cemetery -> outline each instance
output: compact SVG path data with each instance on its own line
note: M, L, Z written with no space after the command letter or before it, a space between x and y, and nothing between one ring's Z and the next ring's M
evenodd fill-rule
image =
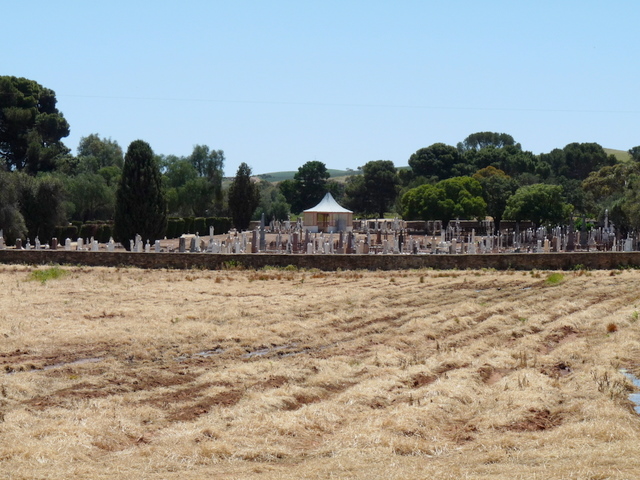
M34 245L16 238L15 247L7 247L0 231L0 261L6 263L82 263L90 265L128 265L146 267L189 268L193 267L220 268L231 262L250 268L293 265L302 268L318 268L328 270L358 268L370 269L437 268L514 268L518 269L547 268L570 269L580 265L590 268L640 267L640 253L636 253L639 244L636 236L621 237L605 216L603 225L589 229L576 230L570 226L542 227L534 228L529 222L513 223L496 232L492 221L473 222L456 220L444 227L441 221L409 222L398 219L354 220L347 216L337 221L321 214L310 217L307 213L296 221L263 221L250 231L237 232L233 229L223 234L216 235L211 225L207 236L183 234L177 239L156 240L153 245L139 235L132 239L126 249L111 239L106 243L100 243L92 237L60 240L53 238L45 245L36 237ZM324 228L318 228L318 217L325 223ZM73 255L78 252L89 252L94 255ZM135 254L149 254L145 259ZM304 217L311 225L305 224Z

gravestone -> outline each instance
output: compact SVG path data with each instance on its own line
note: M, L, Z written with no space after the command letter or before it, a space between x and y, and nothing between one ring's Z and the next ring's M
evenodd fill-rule
M70 251L72 246L71 243L72 243L70 238L66 238L65 243L65 248L64 246L65 251Z
M99 250L99 242L97 240L93 240L91 246L92 244L92 252L98 252Z
M110 252L114 252L115 247L115 243L112 237L110 237L110 239L107 245L107 251Z
M17 250L21 250L22 248L22 240L18 238L15 243L15 249Z
M154 249L155 249L155 253L160 253L161 251L161 249L160 240L155 240Z
M179 253L185 253L186 251L186 238L183 236L182 235L179 239Z
M78 238L77 241L77 246L76 250L78 251L82 251L83 250L83 246L84 242L82 238Z
M35 248L36 250L40 250L41 248L41 243L38 236L36 236L35 241Z
M265 251L266 249L265 225L265 216L262 212L260 227L259 251Z
M150 249L151 249L149 240L148 239L145 245L145 253L150 253Z
M251 253L258 253L258 246L259 248L258 239L258 234L259 234L258 230L253 230L252 232L251 249Z
M51 241L51 249L53 250L57 250L58 244L58 239L55 237L53 237ZM0 248L1 250L1 245Z

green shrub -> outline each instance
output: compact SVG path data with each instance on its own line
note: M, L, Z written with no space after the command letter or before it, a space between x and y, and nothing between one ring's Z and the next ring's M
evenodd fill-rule
M112 231L112 225L108 224L100 224L98 228L97 234L95 238L99 243L108 243L113 234Z
M176 225L175 238L177 238L181 236L185 233L186 233L185 226L185 220L182 218L178 218L176 222Z
M202 236L207 235L208 235L208 229L206 223L206 219L203 217L198 217L194 219L193 233L197 233Z
M84 239L90 239L92 236L95 240L96 239L98 231L99 225L96 224L86 223L84 224L83 224L80 230L80 237Z
M176 237L176 233L177 219L175 218L169 218L167 224L167 229L165 234L167 239L177 238Z
M43 270L35 270L30 274L29 278L30 280L39 281L43 284L48 280L60 278L68 273L57 266L55 267L48 268Z
M193 230L195 217L184 217L184 232L182 233L192 234L196 232Z
M77 226L73 225L66 226L60 226L56 227L55 232L56 237L60 245L64 245L66 238L68 238L74 241L78 238L78 230Z
M546 283L550 285L555 285L561 283L564 279L564 275L556 272L549 275L546 279Z
M214 228L214 234L224 234L228 232L231 228L232 224L232 219L228 217L212 217L212 224Z

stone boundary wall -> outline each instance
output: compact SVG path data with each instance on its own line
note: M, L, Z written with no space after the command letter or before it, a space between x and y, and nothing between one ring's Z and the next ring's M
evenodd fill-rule
M92 252L55 250L24 251L7 249L0 251L0 263L40 265L51 264L95 266L182 269L197 268L214 270L239 267L257 270L266 266L279 267L293 266L308 269L315 268L328 271L361 269L374 270L394 270L427 268L440 269L472 269L493 268L499 270L513 269L520 270L569 270L581 268L594 269L640 268L640 252L598 252L502 254L418 255L326 255L248 254L172 253Z

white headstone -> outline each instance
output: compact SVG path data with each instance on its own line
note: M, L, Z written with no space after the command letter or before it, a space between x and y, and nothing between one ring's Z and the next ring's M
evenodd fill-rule
M84 242L82 238L78 238L77 241L77 250L79 251L83 250L83 246Z
M71 249L71 240L70 238L66 238L65 243L65 248L64 246L65 251L70 251Z
M160 242L160 240L155 240L154 249L155 249L155 253L160 253L161 249Z
M147 240L147 241L144 248L145 248L145 253L150 253L150 251L151 249L149 240Z
M113 252L115 247L115 243L112 237L110 237L110 239L107 245L107 251L109 252Z
M98 252L99 250L99 242L97 240L93 240L92 245L92 251L94 252Z

